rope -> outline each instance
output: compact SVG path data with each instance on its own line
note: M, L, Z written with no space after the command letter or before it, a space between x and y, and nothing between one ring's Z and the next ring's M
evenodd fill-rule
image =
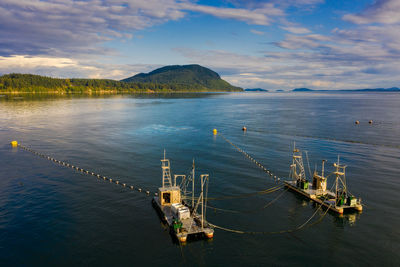
M246 152L242 149L237 146L228 139L225 136L218 132L218 136L219 134L223 139L234 147L237 151L241 153L247 158L255 164L257 164L255 165L263 170L261 171L263 171L277 182L280 182L281 178L280 178L273 174L270 170L265 167Z
M306 220L303 224L295 228L287 230L275 231L266 232L266 231L259 232L253 231L245 231L234 229L232 229L216 225L209 222L208 222L212 227L229 232L231 232L239 234L250 234L254 235L259 234L265 235L272 234L276 234L291 233L297 231L298 231L307 227L310 227L317 224L321 222L326 215L332 205L329 206L325 212L318 220L311 224L308 224L311 220L317 213L322 207L324 205L320 205L318 209L314 212L312 216Z
M276 191L284 187L285 186L279 185L262 191L259 191L251 193L247 193L238 195L234 195L218 197L209 197L208 200L216 200L233 199L250 197L256 195L262 195L271 193ZM188 200L192 200L192 197L185 196L187 197L182 197L183 199Z
M119 185L123 187L127 187L132 190L136 190L135 189L139 192L145 193L148 197L151 193L149 190L145 190L140 187L126 184L127 183L122 183L118 180L108 177L102 175L94 172L92 171L86 170L70 163L64 162L51 157L48 155L43 154L25 146L18 144L18 146L26 151L30 152L33 154L45 159L47 159L50 161L65 167L68 167L74 170L82 173L85 174L97 177L99 179L103 179L104 181L108 181L117 185ZM154 193L155 196L158 193Z
M360 141L345 139L341 139L331 138L318 136L304 135L296 134L282 133L269 131L264 131L255 129L252 131L257 132L269 134L281 135L293 137L300 137L307 138L324 140L331 141L347 143L358 144L386 147L391 148L400 149L400 145L399 145L377 144L368 142Z
M268 207L278 200L283 194L289 190L289 188L287 188L279 194L279 195L262 207L257 209L251 210L242 211L225 209L215 207L208 205L208 208L216 211L217 210L224 212L233 213L243 213L245 214L257 212L264 209Z

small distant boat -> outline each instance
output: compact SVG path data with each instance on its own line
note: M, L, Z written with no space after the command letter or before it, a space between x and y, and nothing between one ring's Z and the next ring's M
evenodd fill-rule
M209 174L204 174L200 175L201 189L197 202L195 201L194 192L195 169L194 162L192 172L190 179L186 179L186 175L174 175L174 182L172 182L169 159L165 159L165 150L164 153L164 159L161 160L162 164L162 186L158 190L158 194L152 200L153 205L159 214L162 221L170 227L171 234L183 243L187 241L188 237L206 238L209 239L213 238L214 230L206 221L204 212L206 208L207 196L203 189L208 186ZM187 192L187 187L190 182L192 183L192 192ZM188 194L191 193L191 204L186 202L185 199L189 199ZM181 179L180 185L177 185L177 179ZM201 207L200 214L196 211Z
M314 171L312 183L307 180L304 169L302 154L299 149L294 148L293 153L293 160L290 166L290 175L291 180L284 182L285 186L294 191L312 200L317 203L322 205L340 214L344 214L344 210L351 210L362 211L361 199L354 196L355 195L350 194L347 188L345 172L347 166L339 164L339 156L337 162L333 164L335 171L331 173L336 178L332 187L335 191L327 190L327 177L324 176L324 168L325 160L322 161L322 171L319 175L317 171Z

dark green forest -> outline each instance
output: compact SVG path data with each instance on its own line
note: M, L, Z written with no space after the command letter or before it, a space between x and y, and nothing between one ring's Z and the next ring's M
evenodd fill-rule
M212 86L208 87L200 83L159 82L130 82L105 79L74 79L76 78L66 79L54 78L29 74L7 74L0 77L0 92L17 93L21 92L32 93L131 93L154 92L195 92L218 91L241 91L241 88L231 86L229 83L224 89L218 86L214 88Z

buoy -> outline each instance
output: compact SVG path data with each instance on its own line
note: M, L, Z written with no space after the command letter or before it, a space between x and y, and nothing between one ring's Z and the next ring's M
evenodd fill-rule
M242 129L243 131L247 131L247 129L244 125Z
M124 186L122 187L126 187L126 183L121 184Z
M131 188L133 191L134 187L135 186L130 186L130 190Z
M117 179L116 184L119 184L119 181Z
M217 133L217 129L213 129L213 134L216 135L217 135L218 131Z
M357 120L356 122L355 120L355 124L359 125L357 124L361 123Z
M12 147L17 147L18 146L18 142L16 141L12 141L11 144Z
M148 191L146 191L146 194L149 195L151 193Z
M372 124L374 122L371 120L369 120L369 124Z

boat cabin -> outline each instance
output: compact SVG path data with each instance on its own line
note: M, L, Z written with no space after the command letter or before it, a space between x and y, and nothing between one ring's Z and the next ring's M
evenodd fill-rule
M317 190L326 191L327 185L327 181L326 177L325 177L318 175L315 171L313 178L313 185L312 183L313 189Z
M176 186L172 186L170 187L160 187L158 191L158 192L160 203L163 206L171 206L172 204L176 204L181 203L181 196L180 187Z

